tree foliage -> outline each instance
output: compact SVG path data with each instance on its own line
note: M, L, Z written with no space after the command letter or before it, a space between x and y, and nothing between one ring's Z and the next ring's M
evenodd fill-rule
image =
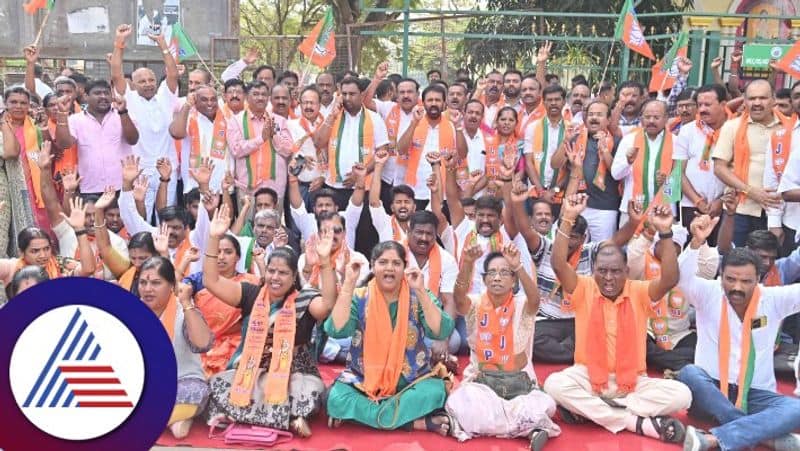
M597 36L613 36L616 19L591 17L591 13L609 13L618 14L625 0L598 1L594 0L487 0L487 10L498 11L497 15L473 17L465 32L476 33L528 35L532 41L504 39L464 39L460 53L465 56L462 62L474 71L481 71L488 67L524 67L530 64L535 55L536 35ZM618 62L620 45L615 45L614 54L609 55L610 43L582 41L578 39L577 43L585 54L599 66L604 65L610 56ZM674 0L643 0L636 5L637 14L656 12L685 11L693 7L693 0L685 0L677 6ZM639 18L646 35L675 32L682 27L682 18L677 17ZM578 12L587 13L587 17L543 17L502 15L503 10L562 12ZM553 58L564 57L566 52L574 53L576 42L569 45L555 43ZM669 39L650 41L655 55L662 55L671 44ZM632 56L632 64L651 64Z

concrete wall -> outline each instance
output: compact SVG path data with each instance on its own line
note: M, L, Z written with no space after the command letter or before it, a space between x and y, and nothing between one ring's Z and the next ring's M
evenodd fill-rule
M57 0L40 42L41 58L60 58L69 59L104 60L106 54L112 50L114 33L117 25L124 23L132 24L135 31L137 26L137 1L145 10L162 9L165 0ZM180 3L181 23L204 58L209 60L211 36L232 36L229 2L239 0L166 0L167 3ZM44 12L31 16L25 14L22 8L23 0L0 0L0 57L21 57L21 48L33 42ZM161 61L161 55L156 47L137 45L133 36L129 41L125 54L125 61ZM238 58L238 48L225 47L216 51L216 60ZM98 22L74 20L78 15L90 11L100 12L93 17L101 17ZM76 22L86 25L91 22L95 25L90 32L76 32ZM102 17L107 17L107 30L103 25ZM68 19L70 15L73 19L72 25Z

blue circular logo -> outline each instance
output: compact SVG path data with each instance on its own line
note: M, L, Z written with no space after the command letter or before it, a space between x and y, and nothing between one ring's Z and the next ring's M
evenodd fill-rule
M3 414L4 425L0 430L0 448L7 451L26 450L149 450L165 428L175 402L177 386L176 360L171 342L161 322L143 302L129 292L113 284L90 278L61 278L37 285L23 292L0 310L0 368L8 369L0 372L0 410Z

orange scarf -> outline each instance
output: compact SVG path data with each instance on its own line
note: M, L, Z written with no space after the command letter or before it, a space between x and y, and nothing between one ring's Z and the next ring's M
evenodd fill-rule
M609 169L606 165L605 161L600 157L599 142L598 143L597 149L598 155L598 166L592 182L598 189L605 191L606 187L605 179ZM584 128L577 137L575 142L577 146L577 151L585 155L585 153L588 147L588 131ZM613 150L614 146L614 138L610 133L606 132L606 144L609 151ZM580 182L581 184L578 190L586 190L585 179Z
M484 143L485 165L485 175L490 179L495 180L499 175L502 162L499 152L499 147L498 136L495 132L485 129L479 130L482 134Z
M363 365L364 375L363 390L370 399L375 401L395 394L405 359L405 352L408 334L410 305L410 290L406 281L402 280L398 301L395 325L393 329L390 312L384 295L377 286L377 282L374 280L368 283L368 295L365 316L367 320L365 328L364 339Z
M492 369L502 371L513 371L518 369L514 351L514 332L513 321L515 310L515 305L513 296L510 291L501 305L495 308L487 293L483 294L476 313L476 352L479 368Z
M418 167L423 155L426 142L430 126L426 115L417 125L413 133L412 143L409 152L405 177L406 184L412 187L416 186ZM456 148L455 129L449 121L445 121L440 118L438 125L438 151L442 153L451 153L455 152Z
M518 125L516 131L517 138L523 139L526 130L529 124L542 118L545 116L546 110L542 101L536 106L533 111L525 117L526 110L523 106L517 114L517 121Z
M35 206L37 208L44 208L44 201L41 191L41 172L37 163L42 141L42 131L35 125L30 117L26 116L23 124L22 131L24 142L23 144L26 157L26 161L30 172Z
M587 340L585 353L590 381L594 392L599 393L608 388L608 382L610 370L608 362L607 335L604 308L604 304L611 301L601 295L596 282L592 281L592 288L590 292L590 317L588 323ZM626 288L621 295L622 300L617 303L616 334L615 372L618 389L621 393L630 393L635 389L637 380L637 366L638 362L636 340L636 320L633 305Z
M119 286L130 292L133 286L133 282L138 271L138 270L135 266L131 265L122 275L118 280Z
M190 151L190 158L194 167L199 165L201 157L208 157L220 160L224 160L227 153L227 142L226 138L227 132L227 122L224 114L216 114L213 124L213 131L211 147L208 153L204 152L200 137L198 121L198 112L193 109L189 117L188 133L190 137L191 148Z
M358 152L359 157L358 159L359 163L368 164L371 162L375 148L373 120L368 110L362 107L359 120L358 129L358 143L342 143L342 138L345 124L344 115L349 114L345 110L337 116L331 130L331 134L328 146L328 157L329 179L330 183L342 183L344 174L341 170L348 169L339 167L341 163L340 158L342 152ZM368 187L372 177L367 177L366 184Z
M78 163L77 156L77 144L73 144L70 148L64 149L61 155L53 164L53 173L58 174L63 172L66 170L70 170L76 168ZM56 122L51 119L48 122L48 129L51 139L55 139L56 134ZM76 110L80 112L80 109Z
M740 124L735 134L733 150L733 166L734 175L745 184L749 184L750 148L749 142L747 137L747 133L749 117L749 112L746 111L740 115ZM746 194L740 193L738 202L743 203L746 198Z
M176 268L179 267L184 258L186 253L191 246L191 244L187 236L181 243L177 249L175 255L173 263Z
M747 413L748 394L754 370L755 354L756 350L752 338L752 331L753 319L757 313L760 300L760 288L757 284L747 309L742 324L740 363L738 375L738 394L735 406ZM729 366L731 342L730 328L728 318L728 301L724 294L721 303L719 351L719 372L720 390L724 396L728 397L729 375Z
M684 318L687 313L685 307L686 300L681 291L677 287L670 290L668 294L662 299L662 303L657 310L655 317L650 317L650 325L654 335L656 344L660 348L668 351L674 349L674 343L671 342L669 323L669 318L678 319ZM648 250L645 254L645 266L644 270L645 280L657 280L661 275L661 265L659 260Z
M699 166L702 171L710 171L711 167L711 150L716 143L720 133L721 128L712 131L709 126L700 120L696 120L696 127L705 135L705 142Z
M633 187L632 196L644 195L644 207L647 208L656 196L651 199L649 186L645 185L651 183L655 184L655 180L651 181L648 177L649 173L650 155L649 140L646 139L644 129L638 128L631 132L635 134L633 147L640 149L633 164ZM664 131L660 149L657 150L656 165L653 174L663 173L668 175L672 172L673 135L667 131Z
M393 235L393 240L397 242L403 242L407 239L407 234L402 228L394 215L391 215L391 224Z
M395 104L390 111L385 120L388 138L390 142L389 154L392 156L397 156L397 142L399 138L399 128L401 120L401 109L399 104Z
M778 181L780 182L782 175L785 171L786 165L790 156L794 121L790 122L785 122L784 126L775 131L771 136L770 140L772 157L772 167Z
M781 278L776 265L773 264L768 271L764 276L762 280L762 284L767 287L772 287L779 286L783 285L781 279Z
M248 189L252 191L260 184L266 181L272 180L276 180L276 164L277 156L273 147L271 139L263 142L258 150L251 152L245 159L245 164L247 172L247 183ZM250 119L252 113L246 109L242 114L242 127L244 135L244 139L248 140L257 137L254 127ZM265 112L264 114L270 114Z
M259 366L266 346L270 324L274 321L270 363L266 378L263 383L264 402L270 404L284 404L288 398L288 387L293 358L296 327L295 301L299 293L295 291L287 297L282 307L270 316L271 301L266 284L261 290L254 304L248 325L245 342L230 392L230 403L238 407L246 407L250 405L252 392L257 379Z
M674 117L676 118L669 119L666 128L670 133L677 135L679 131L682 124L682 121L680 117Z
M47 274L49 279L53 279L60 278L62 275L59 267L58 262L54 256L51 256L43 268ZM18 258L16 266L14 272L15 273L22 269L26 266L33 266L26 263L23 258Z
M293 143L292 153L297 153L308 139L312 139L314 133L324 120L321 114L318 113L314 119L312 124L304 115L299 118L298 122L305 132L305 135L300 138ZM315 149L318 155L320 149Z
M330 258L333 263L334 261L334 268L339 274L344 275L346 268L349 263L351 256L350 251L345 243L342 243L339 249L335 251L332 251ZM316 288L320 288L321 265L318 263L313 266L311 274L308 281L310 285ZM306 243L306 249L314 249L319 236L315 235Z
M166 307L159 318L169 337L171 344L174 340L175 332L175 324L177 313L177 306L178 302L174 293L171 293Z

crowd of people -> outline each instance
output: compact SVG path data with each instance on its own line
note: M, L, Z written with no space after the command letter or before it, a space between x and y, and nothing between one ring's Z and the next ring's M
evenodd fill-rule
M108 280L135 294L160 318L171 339L178 364L178 398L168 427L176 437L186 437L193 421L264 426L309 437L311 419L325 407L331 429L350 421L372 428L428 431L465 440L478 436L525 438L536 451L562 432L558 423L594 423L613 433L627 431L697 450L738 450L764 444L778 450L799 449L800 399L776 393L776 373L794 378L800 330L800 252L797 248L800 207L800 83L778 90L773 80L740 77L741 53L732 55L730 79L722 82L719 58L712 66L716 83L688 87L691 60L679 58L677 80L669 92L649 93L638 81L590 84L582 75L566 83L547 71L550 43L537 49L535 73L496 69L475 80L463 69L449 83L434 69L421 92L419 81L389 73L389 63L379 64L372 75L319 73L312 85L291 71L260 64L258 52L250 51L221 74L222 87L204 68L182 72L161 35L150 36L163 52L164 74L143 68L123 73L124 52L133 28L120 24L109 59L111 80L91 79L68 69L49 86L40 81L37 47L23 49L28 66L24 86L11 86L3 94L0 240L0 277L9 298L48 279L78 275ZM345 369L329 388L320 378L319 362L339 362ZM715 425L709 432L684 424L674 416L684 410ZM539 381L533 366L538 361L571 365ZM682 200L670 204L673 168L680 166ZM468 355L468 365L457 378L454 358Z

